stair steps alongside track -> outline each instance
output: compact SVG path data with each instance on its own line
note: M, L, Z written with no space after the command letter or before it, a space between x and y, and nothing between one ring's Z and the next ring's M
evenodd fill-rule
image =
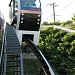
M3 62L4 66L3 75L24 75L23 72L23 64L22 51L20 46L19 41L15 32L12 26L11 26L7 24L6 26L5 39L4 52L4 64Z

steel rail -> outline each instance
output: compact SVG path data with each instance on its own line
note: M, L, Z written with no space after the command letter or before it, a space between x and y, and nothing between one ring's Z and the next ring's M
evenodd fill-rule
M29 39L31 38L26 38L26 41L25 42L27 43L29 47L31 47L34 53L38 59L41 63L42 65L43 63L43 65L42 69L45 75L55 75L50 65L45 57L39 49L32 41L32 40Z

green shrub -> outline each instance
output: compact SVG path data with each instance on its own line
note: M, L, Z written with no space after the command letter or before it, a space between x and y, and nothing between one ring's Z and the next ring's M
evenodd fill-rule
M53 64L55 64L56 68L57 70L58 68L58 71L64 75L74 75L75 73L75 69L74 71L75 65L75 33L69 33L69 34L65 31L58 29L50 27L50 28L45 29L47 30L42 30L40 36L40 40L39 47L40 49L48 60L51 60L49 61Z

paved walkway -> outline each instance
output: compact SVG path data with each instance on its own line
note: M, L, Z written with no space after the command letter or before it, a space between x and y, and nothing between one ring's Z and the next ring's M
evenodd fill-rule
M52 27L56 28L67 31L68 32L74 32L75 34L75 30L72 30L72 29L61 26L53 25L48 25L50 26L46 25L48 26L41 26L40 30L41 29L42 30L48 27L54 26Z
M58 26L54 25L54 28L58 28L62 30L66 30L68 32L74 32L75 34L75 30L70 29L62 26Z

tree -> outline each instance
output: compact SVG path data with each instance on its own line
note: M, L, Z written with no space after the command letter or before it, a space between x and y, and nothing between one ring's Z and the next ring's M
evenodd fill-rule
M44 20L43 25L48 25L49 23L45 21Z
M75 22L75 14L73 14L72 20Z

